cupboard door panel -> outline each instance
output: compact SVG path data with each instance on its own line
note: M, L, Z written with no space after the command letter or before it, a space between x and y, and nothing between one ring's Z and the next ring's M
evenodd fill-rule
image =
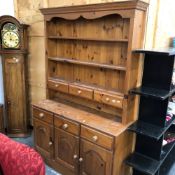
M34 119L34 137L36 149L45 157L47 157L52 158L53 150L53 127L45 123L38 120Z
M78 172L78 166L79 148L79 138L60 129L55 129L55 156L56 162L57 162L63 165L67 168L75 172Z
M26 115L27 115L25 109L26 109L25 102L26 101L25 94L25 76L24 63L24 59L22 56L16 55L15 57L12 55L8 55L10 56L5 56L4 61L4 73L5 93L5 97L7 112L7 127L8 133L20 133L25 131L27 126Z
M80 160L80 174L83 175L111 175L112 171L112 152L104 149L94 144L89 142L82 139L81 142L81 146L80 157L79 162Z

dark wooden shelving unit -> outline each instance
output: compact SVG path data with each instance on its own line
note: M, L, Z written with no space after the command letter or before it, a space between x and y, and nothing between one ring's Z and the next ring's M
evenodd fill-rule
M134 95L140 95L140 103L138 120L127 129L137 134L136 141L135 152L129 156L125 163L132 167L133 167L133 175L157 175L161 174L160 171L163 167L165 163L163 162L169 157L169 153L170 153L174 147L175 143L172 138L172 140L167 142L167 134L175 136L175 127L174 123L175 119L174 113L172 111L171 116L167 121L167 115L170 115L170 103L175 92L173 79L175 66L174 59L175 54L175 50L170 48L171 49L151 50L145 50L141 49L133 51L136 53L140 53L144 54L144 68L142 82L142 86L134 89L130 90L130 93Z

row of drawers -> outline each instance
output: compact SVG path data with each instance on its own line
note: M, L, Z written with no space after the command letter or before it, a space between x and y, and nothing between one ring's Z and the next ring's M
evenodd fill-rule
M82 87L77 85L69 84L64 82L58 81L48 80L48 87L51 89L74 95L88 99L92 99L101 103L107 104L115 107L122 108L123 106L123 96L120 96L115 94L99 91L101 90L96 90L86 87Z
M99 145L107 149L112 150L113 148L114 141L114 137L100 132L96 130L80 124L80 123L61 117L57 115L54 116L54 114L50 112L48 112L38 108L33 108L33 117L45 122L49 123L49 124L53 125L58 128L62 129L68 132L77 136L81 136L81 137Z

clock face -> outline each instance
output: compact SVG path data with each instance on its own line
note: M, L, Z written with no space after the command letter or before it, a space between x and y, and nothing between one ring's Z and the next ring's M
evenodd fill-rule
M19 44L19 36L16 32L8 31L6 32L2 35L2 39L3 45L5 48L18 48Z
M20 42L19 33L17 32L19 32L17 27L13 24L12 23L8 23L6 24L5 24L2 31L1 30L2 42L2 47L4 48L8 48L15 49L19 48Z

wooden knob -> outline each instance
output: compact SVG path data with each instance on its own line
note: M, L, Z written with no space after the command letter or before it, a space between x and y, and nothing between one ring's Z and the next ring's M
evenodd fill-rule
M83 92L80 90L78 90L78 94L81 94Z
M79 158L78 157L76 154L72 157L75 159Z
M64 124L62 128L65 129L69 128L68 127L68 124Z
M107 97L106 100L107 101L111 100Z
M116 100L114 99L113 98L112 103L116 103Z
M50 140L49 145L50 146L53 144Z
M93 136L92 139L95 143L98 139L98 136Z
M117 100L117 103L121 103L121 101L119 100Z
M55 83L55 87L58 87L60 85L56 84Z
M17 64L19 61L19 59L14 60L16 61Z
M40 113L39 116L41 118L45 117L44 116L44 113Z
M83 158L79 158L79 162L83 162Z

